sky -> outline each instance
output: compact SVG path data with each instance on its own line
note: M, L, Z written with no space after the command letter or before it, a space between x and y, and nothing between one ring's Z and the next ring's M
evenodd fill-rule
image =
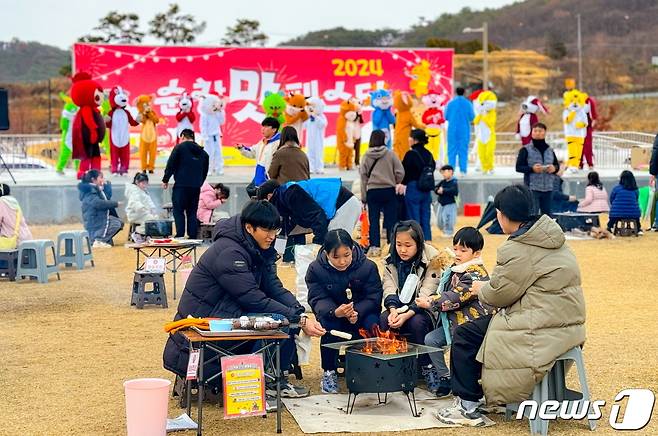
M184 13L188 13L207 22L207 29L196 39L196 44L218 45L227 28L239 18L259 19L263 31L270 36L269 47L311 31L340 26L350 28L375 29L385 27L405 29L418 22L420 16L432 19L443 13L453 13L468 5L471 9L493 8L512 3L512 0L471 0L467 1L429 0L415 0L411 2L372 0L209 0L112 0L108 1L88 0L0 0L1 21L0 30L0 41L8 41L15 37L21 40L36 41L66 49L82 35L90 33L100 19L112 10L137 13L144 30L155 13L166 11L169 3L177 1ZM144 43L156 42L147 38ZM390 8L381 6L390 3Z

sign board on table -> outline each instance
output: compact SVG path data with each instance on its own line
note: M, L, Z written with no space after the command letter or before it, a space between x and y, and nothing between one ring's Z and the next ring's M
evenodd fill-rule
M195 131L199 131L199 96L214 92L228 98L225 123L221 127L226 165L253 165L253 160L243 158L234 146L238 144L252 145L261 140L260 123L265 116L262 105L266 92L299 92L308 97L319 97L324 101L328 125L325 132L325 144L333 149L340 102L354 96L364 101L373 88L386 86L391 90L407 91L419 97L429 89L436 90L449 98L453 93L453 49L396 49L382 48L362 49L312 48L259 48L123 45L76 43L73 47L73 73L86 71L106 90L120 86L129 93L131 106L138 95L152 95L154 108L166 122L158 126L158 147L163 150L174 147L179 97L185 92L193 97L196 115ZM362 138L368 138L371 130L371 105L365 104ZM138 126L130 129L137 139L140 130Z
M145 262L143 270L145 271L157 273L165 273L166 262L165 258L155 257L148 257Z
M224 403L224 419L252 416L266 415L266 406L264 368L262 354L227 356L221 358L221 366L223 383Z

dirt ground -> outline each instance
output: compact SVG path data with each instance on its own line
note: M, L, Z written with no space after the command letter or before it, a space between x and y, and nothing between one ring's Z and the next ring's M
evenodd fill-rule
M167 337L162 326L173 318L178 302L172 300L171 276L167 283L170 307L138 310L130 306L130 292L135 260L133 251L122 246L126 238L124 230L115 248L95 251L96 267L81 271L65 270L59 282L53 275L48 285L25 281L18 283L0 282L0 347L4 355L0 377L2 423L0 435L125 435L125 408L122 382L128 379L144 377L162 377L173 380L172 374L162 368L162 350ZM607 420L615 395L624 388L647 388L658 393L658 303L656 299L658 234L652 233L639 238L621 238L611 241L575 241L569 243L579 259L587 305L588 340L584 352L590 388L594 398L608 401L597 434L614 433ZM209 405L204 410L204 427L206 435L235 434L266 434L274 432L275 416L225 421L219 408ZM482 434L491 435L528 434L527 422L504 422L501 416L493 416L498 425L485 429L454 429L419 431L418 434ZM303 382L315 393L319 392L319 355L316 343L312 364L305 368ZM550 426L551 435L588 434L584 423L558 422ZM487 235L483 258L490 269L495 263L496 249L505 237ZM59 231L81 226L33 227L36 238L55 238ZM301 434L299 427L286 411L283 422L285 434ZM279 269L285 285L293 287L295 270L285 266ZM640 434L658 434L658 419L654 419ZM169 417L182 413L173 400L169 403ZM446 246L449 240L436 238L436 246ZM460 217L458 225L475 223Z

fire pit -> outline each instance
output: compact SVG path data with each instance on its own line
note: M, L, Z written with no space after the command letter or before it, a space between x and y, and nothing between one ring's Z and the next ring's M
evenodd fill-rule
M383 333L376 336L358 340L354 340L324 345L326 347L337 349L345 348L345 378L349 394L346 413L351 414L353 410L357 395L363 393L377 393L379 404L386 404L388 397L388 393L401 392L407 397L413 417L419 416L417 411L414 392L417 378L417 360L419 355L440 350L433 347L409 343L390 334ZM384 401L380 398L384 393Z

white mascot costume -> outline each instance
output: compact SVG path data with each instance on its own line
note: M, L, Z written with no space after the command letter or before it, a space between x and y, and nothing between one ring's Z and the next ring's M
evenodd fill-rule
M200 132L204 142L204 148L209 156L209 173L214 174L223 175L223 162L221 125L225 123L225 111L224 113L225 100L216 94L209 94L202 97L200 105Z
M308 150L308 155L310 168L310 172L314 174L324 174L324 137L327 124L327 119L324 113L325 104L320 98L314 97L307 100L308 104L307 110L309 114L309 119L304 123L306 130L307 138L306 143Z

